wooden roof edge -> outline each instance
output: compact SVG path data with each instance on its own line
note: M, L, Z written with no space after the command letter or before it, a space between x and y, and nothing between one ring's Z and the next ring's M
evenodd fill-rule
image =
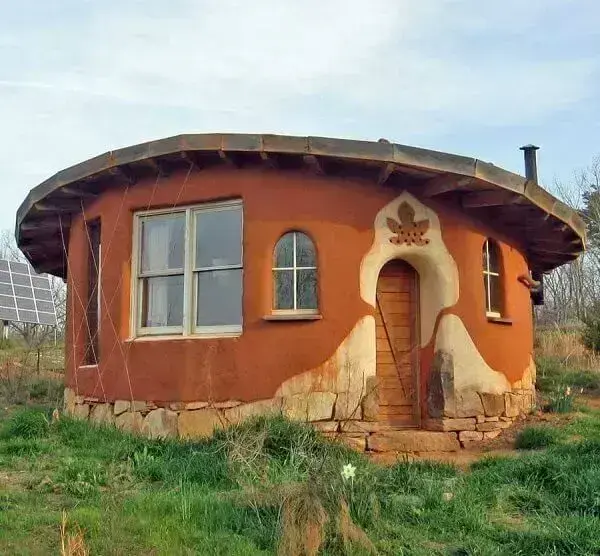
M266 134L207 133L203 134L184 134L134 145L107 152L60 171L31 190L17 211L15 235L20 245L20 226L40 202L61 189L69 187L78 182L109 173L116 168L179 153L194 152L234 153L239 152L250 153L255 152L265 159L271 154L288 154L318 158L371 162L378 162L389 172L395 167L409 167L448 177L456 176L457 183L467 183L469 179L516 194L565 224L585 243L585 223L577 212L560 201L540 186L523 177L486 162L474 158L383 141L368 141L319 137L306 137Z

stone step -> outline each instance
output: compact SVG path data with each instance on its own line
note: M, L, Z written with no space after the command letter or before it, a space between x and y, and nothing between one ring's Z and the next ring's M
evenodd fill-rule
M416 430L398 430L396 431L384 431L375 433L369 436L367 440L369 450L377 452L402 452L406 453L433 452L454 452L460 450L460 446L456 432L439 432Z

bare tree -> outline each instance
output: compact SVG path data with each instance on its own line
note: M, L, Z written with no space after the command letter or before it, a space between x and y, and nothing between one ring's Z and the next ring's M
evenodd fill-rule
M554 190L561 199L573 208L579 211L586 222L588 230L588 239L587 250L576 261L558 268L545 277L545 306L538 309L538 320L544 324L553 323L561 325L580 323L600 313L600 239L600 156L596 156L588 168L575 172L569 183L555 182Z

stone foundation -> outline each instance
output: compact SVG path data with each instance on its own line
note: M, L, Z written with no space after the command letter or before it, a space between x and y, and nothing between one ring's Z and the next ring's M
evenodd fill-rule
M122 430L139 433L154 438L174 438L199 439L209 437L216 430L258 415L282 414L291 419L309 422L326 436L335 438L360 451L389 452L451 452L483 440L495 438L515 420L529 413L534 403L533 389L517 390L502 394L479 394L481 411L478 415L457 418L443 417L428 419L422 422L422 429L392 430L375 421L376 400L372 394L366 396L357 408L348 409L346 395L327 392L317 392L255 401L248 403L233 400L222 402L158 402L117 400L109 403L96 398L77 395L71 388L65 388L64 409L68 415L95 423L113 425Z

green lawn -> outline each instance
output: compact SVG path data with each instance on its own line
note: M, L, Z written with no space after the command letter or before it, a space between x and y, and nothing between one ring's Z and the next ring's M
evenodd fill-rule
M538 450L520 451L512 458L483 460L464 473L444 464L400 463L388 468L379 466L337 444L327 442L309 428L280 419L259 420L219 433L206 443L193 443L152 441L66 419L50 424L49 410L31 408L3 414L0 442L0 554L60 554L60 524L65 510L68 536L80 529L91 554L275 554L299 554L322 541L319 554L501 554L600 554L600 413L584 413L556 434L529 434L528 442ZM340 471L347 462L356 466L355 479L344 480Z

